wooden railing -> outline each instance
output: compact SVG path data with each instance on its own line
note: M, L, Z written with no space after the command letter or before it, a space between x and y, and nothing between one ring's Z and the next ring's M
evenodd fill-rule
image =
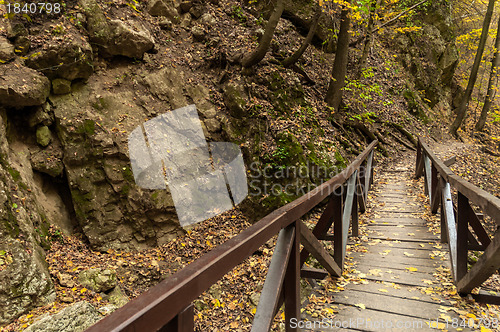
M300 277L317 278L325 277L329 273L333 276L340 276L342 272L350 223L352 217L351 232L353 236L358 236L358 204L360 212L364 212L369 188L373 180L372 166L375 147L379 141L374 141L346 168L334 177L298 199L276 210L223 244L218 246L181 270L172 275L88 329L87 332L120 331L194 331L194 312L192 302L227 273L242 262L275 235L279 233L278 238L253 322L252 331L268 331L279 308L284 302L285 308L286 331L296 331L289 323L292 318L300 319ZM325 199L329 199L323 214L311 232L299 219ZM306 268L301 268L311 253L326 270ZM334 241L334 254L333 258L323 246L319 239ZM333 223L333 235L327 233ZM300 253L300 243L305 247Z
M469 203L475 204L498 225L500 225L500 199L475 186L456 175L448 167L448 163L440 160L434 155L426 144L419 138L418 144L415 177L419 177L424 174L425 193L429 195L431 212L436 213L441 206L441 241L449 244L449 249L452 275L458 292L462 295L469 294L475 287L479 286L491 276L500 266L500 227L495 233L492 240L480 222L482 214L476 214ZM471 295L478 300L493 303L500 303L499 298L483 292ZM484 251L476 263L468 267L468 250ZM451 188L457 189L456 205L453 201Z

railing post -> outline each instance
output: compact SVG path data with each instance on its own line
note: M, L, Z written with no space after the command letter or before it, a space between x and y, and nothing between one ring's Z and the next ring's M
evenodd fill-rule
M182 311L173 319L166 325L158 331L161 332L194 332L194 308L193 304L191 304Z
M293 318L300 319L300 242L300 221L295 221L294 223L295 231L293 244L287 266L284 283L285 307L285 325L286 323L285 331L298 331L297 327L292 327L289 321Z
M459 192L458 193L457 230L457 263L456 281L459 281L467 272L468 243L468 222L467 218L469 202L468 198Z

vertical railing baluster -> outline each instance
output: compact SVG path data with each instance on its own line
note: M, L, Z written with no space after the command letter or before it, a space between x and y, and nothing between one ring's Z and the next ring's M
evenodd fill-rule
M295 228L294 242L292 248L286 271L284 284L285 304L285 331L299 331L289 323L292 318L300 319L300 304L301 306L300 297L300 226L298 221L294 222Z

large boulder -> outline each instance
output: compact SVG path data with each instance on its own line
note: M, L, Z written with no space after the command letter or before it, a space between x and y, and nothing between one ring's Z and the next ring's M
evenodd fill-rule
M23 331L28 332L36 332L40 331L49 332L79 332L85 330L99 321L103 316L90 304L88 302L82 301L69 306L57 313L52 315L44 315Z
M2 70L3 74L0 80L0 105L11 107L19 108L27 106L40 105L44 103L50 92L50 81L43 75L32 69L13 63L2 65Z
M0 36L0 64L3 63L7 62L11 60L15 57L14 48L14 46L4 37Z
M28 67L42 71L49 79L62 78L70 81L76 79L86 79L93 73L93 55L91 45L77 31L67 31L64 36L64 39L56 38L45 44L42 49L31 54L27 58L25 63Z
M0 300L0 325L5 324L36 306L46 304L55 300L55 295L52 283L44 260L40 252L27 252L32 249L30 244L26 247L22 242L13 239L0 232L0 261L4 263L0 265ZM16 224L14 220L4 220L13 230Z
M125 21L114 19L107 19L102 10L95 0L80 0L80 4L84 11L87 18L87 27L92 42L98 46L103 55L108 56L120 55L132 58L142 58L145 52L152 49L155 45L154 40L149 31L140 22L132 20Z
M148 11L150 15L155 16L163 16L169 18L170 20L177 21L179 17L179 13L178 11L179 5L177 1L171 0L150 0L148 4Z

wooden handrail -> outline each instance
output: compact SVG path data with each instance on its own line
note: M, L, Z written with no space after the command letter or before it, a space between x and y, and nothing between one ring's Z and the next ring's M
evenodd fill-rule
M420 137L418 142L415 178L425 175L424 183L431 202L431 212L436 213L439 206L441 209L441 242L449 242L449 247L453 278L458 291L462 295L470 293L475 287L479 286L500 268L500 228L496 231L491 241L488 235L470 204L471 202L481 208L496 224L500 225L500 199L456 175L448 168L444 162L437 158ZM467 263L468 250L477 250L481 248L484 252L469 270ZM451 188L456 189L458 199L455 207L451 193ZM488 301L496 302L499 300L488 297ZM474 234L469 229L470 224Z
M285 301L285 316L300 314L297 301L299 273L292 266L300 266L302 262L299 257L299 244L301 228L299 219L326 198L334 199L335 191L348 181L354 185L359 182L358 177L360 168L364 162L369 166L366 184L371 184L373 175L372 168L373 150L379 141L374 141L350 164L341 172L326 182L292 202L274 211L236 236L220 245L142 294L86 330L88 332L115 331L162 331L173 322L185 320L186 312L192 312L191 303L212 285L283 229L291 225L295 228L294 233L282 236L292 247L290 253L284 256L288 258L285 278L283 288L288 290L285 296L280 296L278 301ZM321 218L317 226L321 226L321 232L312 232L316 237L311 238L308 230L301 230L307 237L307 245L315 256L324 255L317 248L318 241L317 237L324 236L333 222L332 218ZM329 264L329 270L338 274L342 269L342 263L335 259L335 263L340 266L337 270L330 260L325 259L325 264ZM338 226L338 218L334 218L337 227L345 234L345 224ZM175 331L187 331L182 324L176 324ZM334 248L345 248L345 243L338 244L336 239ZM352 199L350 208L358 201ZM367 188L363 188L365 201ZM340 234L334 234L335 238L340 238ZM357 206L351 210L357 212ZM308 255L304 252L303 258Z

